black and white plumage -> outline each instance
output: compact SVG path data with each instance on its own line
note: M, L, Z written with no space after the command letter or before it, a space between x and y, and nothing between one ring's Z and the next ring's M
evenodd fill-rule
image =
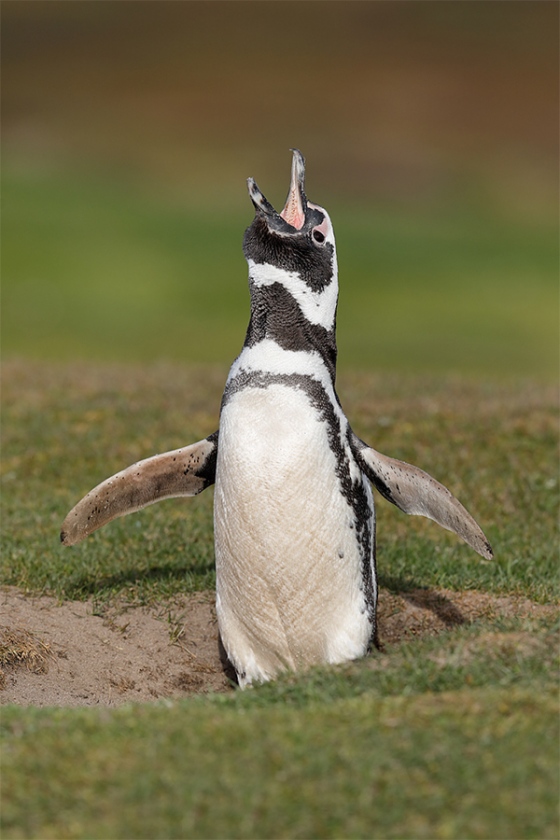
M407 513L427 516L460 536L486 559L493 553L479 526L448 490L420 469L378 453L355 436L335 394L336 342L335 334L338 285L335 240L328 212L307 200L304 189L304 159L297 149L293 154L291 185L284 209L279 215L250 178L248 184L256 215L244 238L244 251L249 267L251 316L243 349L230 370L222 401L219 431L196 444L141 461L100 484L79 502L64 521L60 540L70 546L113 519L164 498L195 495L215 483L214 514L218 619L221 639L241 685L269 680L285 669L298 670L316 664L341 662L363 656L376 638L376 602L375 514L371 483L386 498Z

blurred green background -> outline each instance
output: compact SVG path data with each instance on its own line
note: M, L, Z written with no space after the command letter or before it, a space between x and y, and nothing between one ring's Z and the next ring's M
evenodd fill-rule
M141 360L229 363L239 351L248 319L246 268L241 249L242 233L253 217L244 179L252 175L275 206L282 205L289 184L290 147L299 146L307 157L307 195L328 209L335 224L340 267L339 356L341 365L377 370L404 370L548 379L556 375L558 326L558 4L551 2L174 2L21 2L3 0L3 356L46 359Z

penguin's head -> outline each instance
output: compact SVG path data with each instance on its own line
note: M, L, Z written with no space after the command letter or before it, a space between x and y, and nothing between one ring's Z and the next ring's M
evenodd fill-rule
M318 292L337 280L336 252L333 228L328 213L322 208L308 201L304 190L305 160L300 151L295 149L293 153L290 187L284 208L279 214L266 198L252 178L247 179L249 194L255 209L254 220L245 233L243 249L249 265L268 266L295 274L313 291Z

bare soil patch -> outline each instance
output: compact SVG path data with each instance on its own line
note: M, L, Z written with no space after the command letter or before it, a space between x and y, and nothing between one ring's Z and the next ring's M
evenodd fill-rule
M59 602L51 597L30 597L15 588L3 588L0 594L1 613L0 646L3 676L0 703L42 706L118 705L127 702L143 702L210 692L226 692L234 689L222 670L218 647L218 629L214 605L214 593L209 592L180 597L151 607L114 607L103 615L95 614L92 602ZM547 615L557 611L557 607L538 605L524 598L494 596L477 592L454 592L447 590L418 590L397 594L382 590L380 594L379 622L381 641L387 645L412 637L434 635L452 627L495 616Z
M196 594L152 607L117 607L101 615L95 614L92 602L67 601L60 604L51 597L27 597L15 588L5 588L0 594L1 613L0 646L4 627L14 633L25 631L48 648L50 654L40 673L23 659L3 665L5 689L0 693L0 702L42 706L115 705L130 701L144 702L166 697L181 696L202 692L228 690L229 683L223 672L218 653L218 631L212 593Z

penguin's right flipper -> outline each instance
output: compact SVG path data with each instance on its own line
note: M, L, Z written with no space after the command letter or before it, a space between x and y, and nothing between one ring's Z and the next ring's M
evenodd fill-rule
M207 438L192 445L145 459L134 464L102 482L89 492L69 513L63 522L60 538L63 545L74 545L99 528L116 518L134 512L163 499L184 496L195 496L215 482L216 463L218 444L218 431Z
M431 519L446 529L454 532L483 557L489 560L493 558L493 551L483 532L474 519L449 490L424 471L405 462L386 456L369 447L354 434L352 440L354 452L364 473L380 493L389 501L407 514L424 516Z

